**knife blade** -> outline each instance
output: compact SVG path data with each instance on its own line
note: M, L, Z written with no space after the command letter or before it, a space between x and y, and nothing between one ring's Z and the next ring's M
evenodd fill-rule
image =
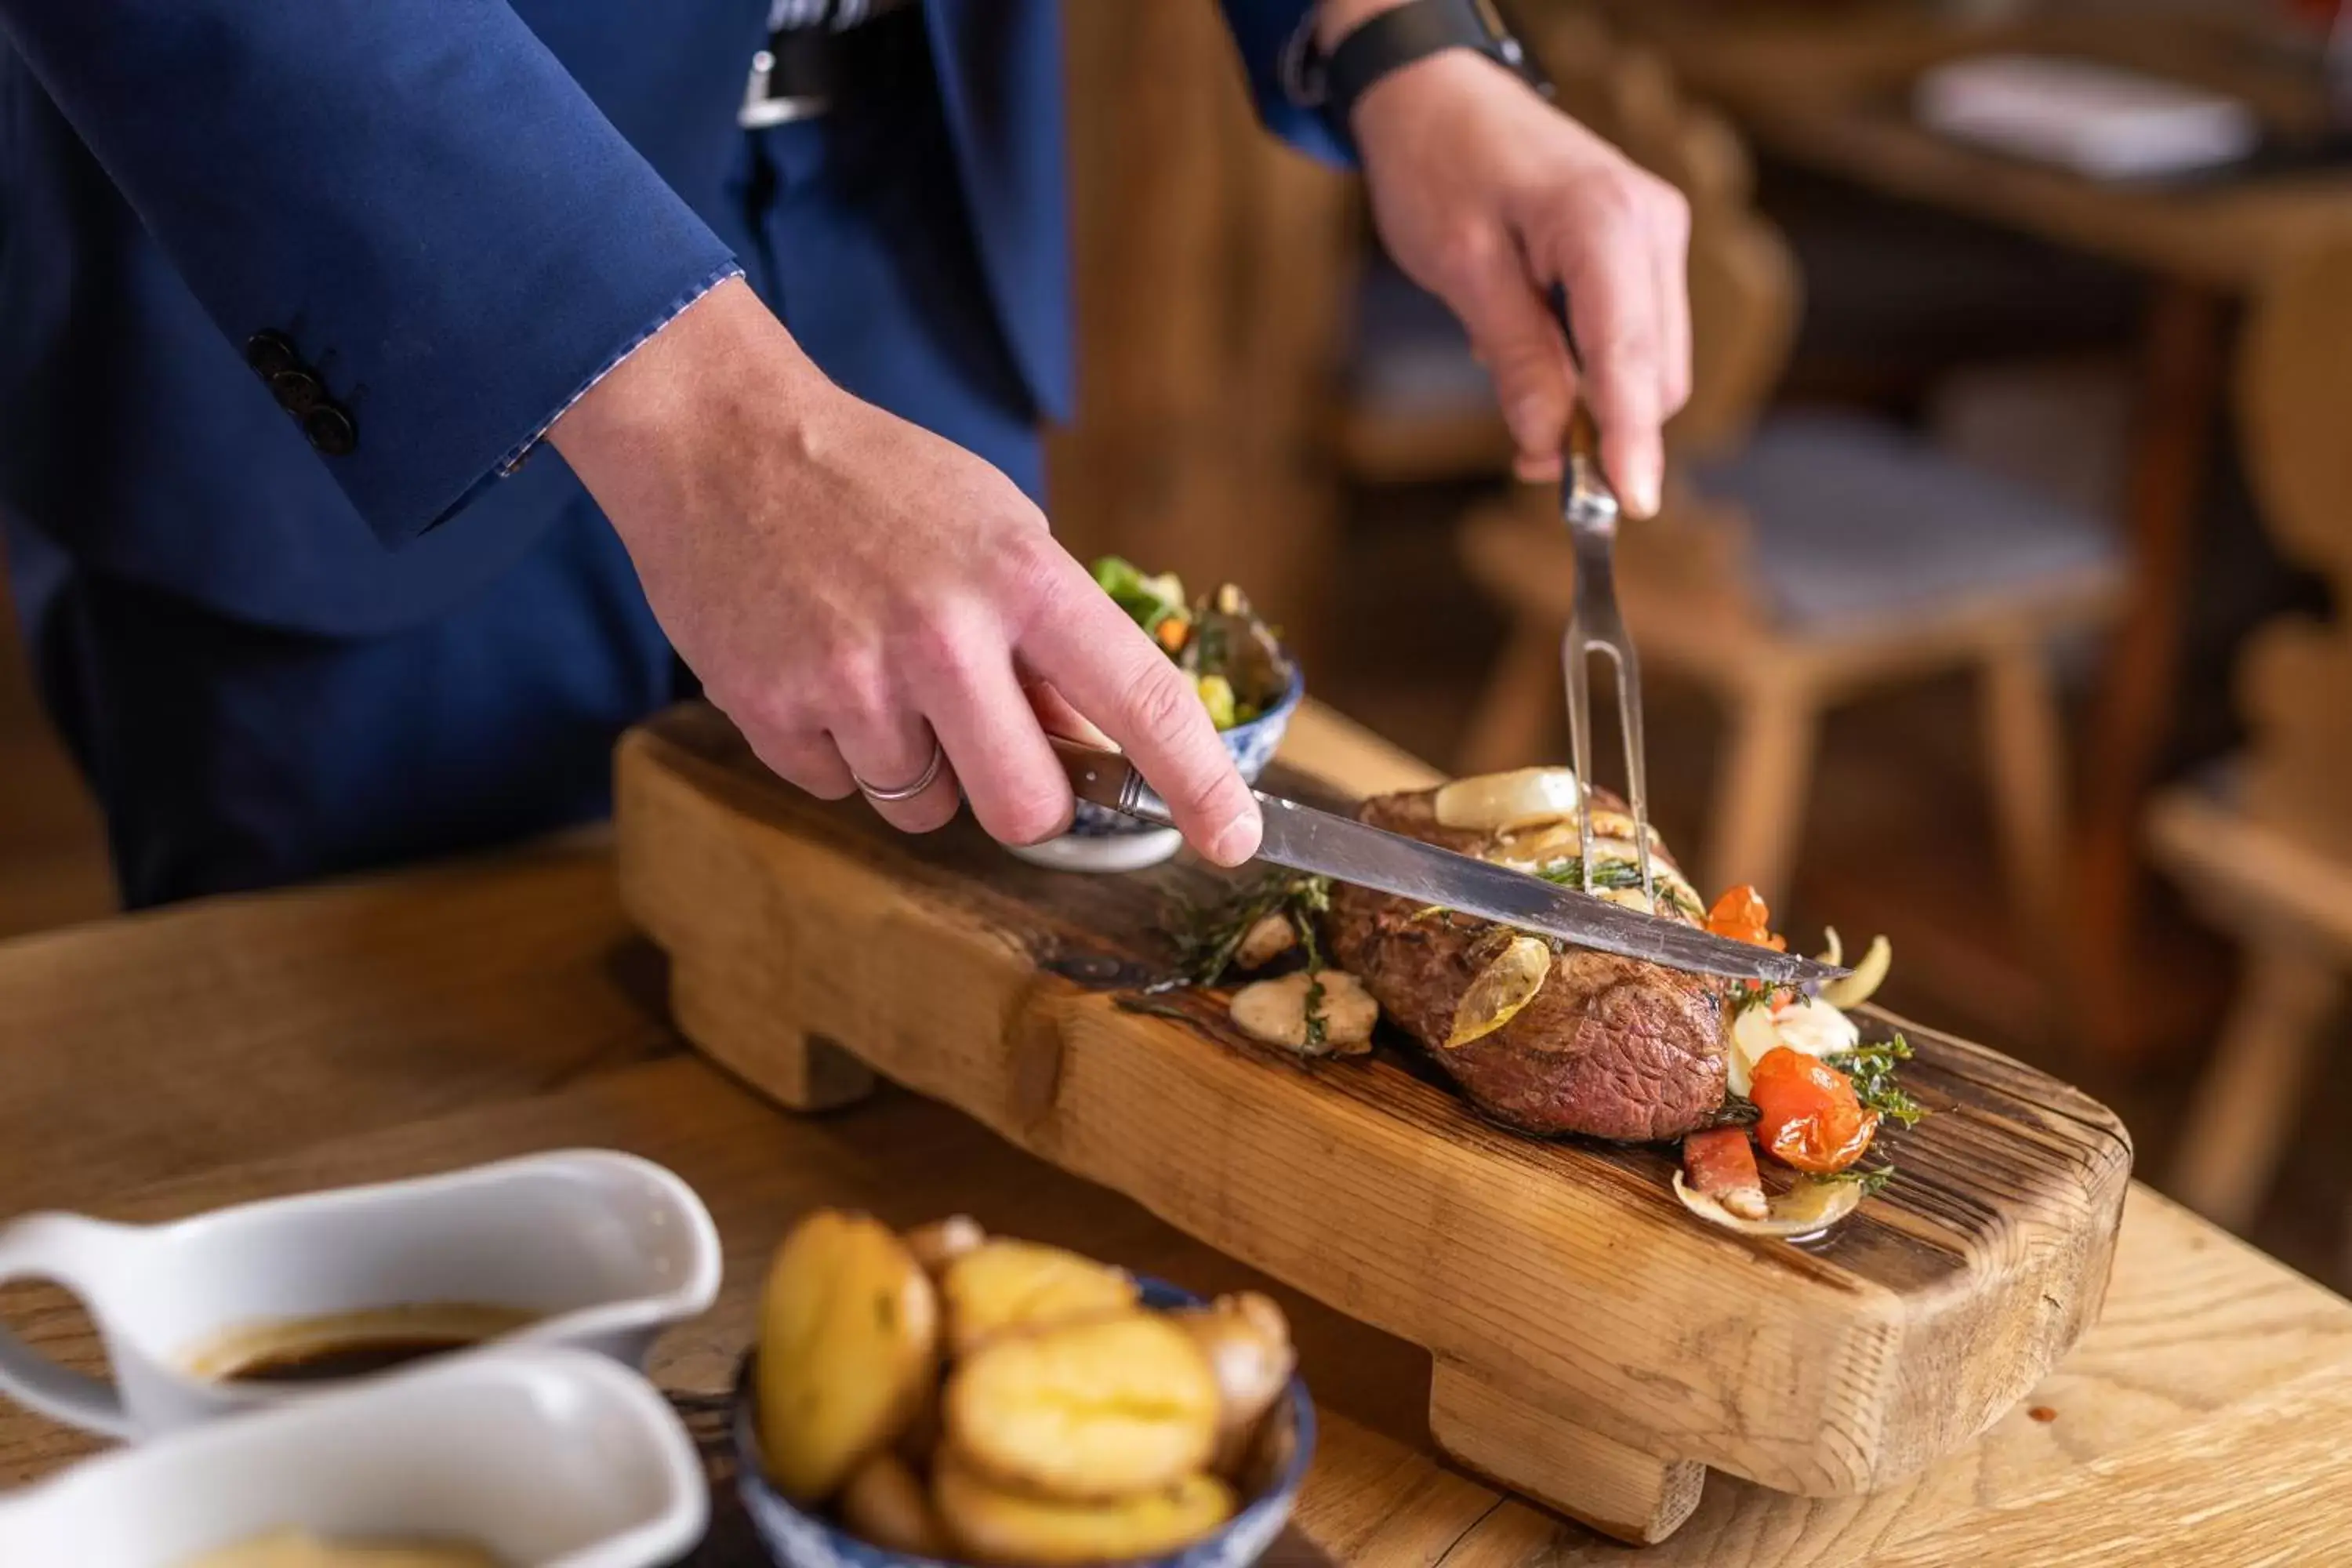
M1850 970L1706 932L1494 864L1281 797L1253 791L1262 808L1265 828L1258 858L1679 971L1784 984L1810 984L1843 977ZM1079 798L1149 823L1173 826L1166 805L1123 755L1054 738L1053 744Z

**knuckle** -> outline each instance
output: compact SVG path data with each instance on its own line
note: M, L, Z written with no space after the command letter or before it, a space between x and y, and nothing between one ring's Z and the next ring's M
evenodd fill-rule
M873 650L866 648L838 648L823 662L818 678L823 708L837 719L866 723L883 716L890 709L889 684L881 658Z
M1162 747L1179 746L1191 733L1194 720L1205 722L1205 713L1200 709L1197 697L1182 684L1172 669L1151 671L1138 678L1129 689L1126 708L1138 732Z
M965 684L976 673L982 660L981 628L968 616L943 605L919 614L900 637L901 657L908 666L947 684Z
M1454 225L1439 238L1433 255L1433 271L1443 290L1471 291L1484 287L1506 252L1503 234L1495 226L1480 222L1465 222Z
M1024 845L1040 843L1057 835L1063 828L1071 812L1070 792L1032 787L1018 789L997 809L997 836L1008 842Z

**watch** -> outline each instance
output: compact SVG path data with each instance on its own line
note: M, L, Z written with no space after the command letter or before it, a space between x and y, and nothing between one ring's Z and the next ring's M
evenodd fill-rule
M1282 74L1286 91L1301 107L1320 108L1343 132L1354 104L1375 81L1421 58L1453 48L1466 48L1496 61L1549 99L1553 86L1506 22L1493 0L1404 0L1403 4L1381 12L1342 37L1327 57L1315 44L1316 12L1311 5L1284 56Z

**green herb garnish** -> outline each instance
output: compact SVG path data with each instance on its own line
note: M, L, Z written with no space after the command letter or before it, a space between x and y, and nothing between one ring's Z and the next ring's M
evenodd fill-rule
M1638 862L1610 860L1601 863L1594 868L1591 886L1596 891L1642 888L1643 879ZM1585 887L1583 862L1579 857L1567 857L1545 864L1536 868L1533 874L1546 881L1580 889Z
M1181 968L1189 984L1212 987L1223 978L1245 934L1263 919L1275 914L1287 919L1300 940L1310 972L1322 968L1317 917L1329 910L1330 879L1286 871L1267 873L1215 907L1181 911L1176 923ZM1310 1033L1318 1021L1314 1009L1318 997L1310 994L1308 1001Z
M1738 983L1733 986L1729 998L1732 1017L1736 1019L1748 1011L1769 1006L1785 988L1764 983Z
M1885 1119L1906 1128L1915 1125L1927 1111L1896 1080L1897 1064L1912 1059L1913 1049L1899 1032L1889 1040L1861 1045L1855 1051L1823 1058L1851 1079L1859 1101Z
M1710 1125L1714 1127L1742 1126L1754 1125L1759 1119L1761 1113L1753 1101L1743 1096L1727 1091Z
M1864 1196L1876 1195L1891 1182L1895 1173L1895 1167L1890 1163L1868 1168L1856 1166L1834 1173L1811 1176L1811 1181L1822 1184L1851 1183L1860 1186Z

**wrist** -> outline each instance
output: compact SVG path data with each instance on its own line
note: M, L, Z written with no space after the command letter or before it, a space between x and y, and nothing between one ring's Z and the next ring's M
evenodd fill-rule
M1380 14L1405 4L1408 0L1319 0L1316 13L1314 37L1317 47L1327 55L1346 37Z
M580 396L549 429L548 438L599 499L625 478L651 479L646 467L716 438L740 421L747 404L756 404L769 430L791 430L810 414L834 387L740 278L720 283L679 313Z

